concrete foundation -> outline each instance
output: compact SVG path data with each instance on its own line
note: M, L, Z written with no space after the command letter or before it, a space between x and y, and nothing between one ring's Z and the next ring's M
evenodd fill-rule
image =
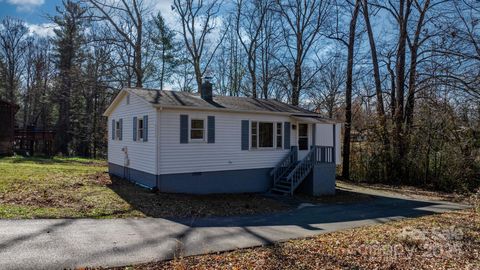
M308 176L302 183L296 191L299 192L314 196L327 195L335 195L335 183L336 165L332 163L316 164L312 171Z

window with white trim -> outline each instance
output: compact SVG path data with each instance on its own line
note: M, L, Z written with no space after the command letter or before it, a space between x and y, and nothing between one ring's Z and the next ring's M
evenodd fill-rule
M190 124L190 140L195 141L205 141L206 136L205 135L205 120L203 119L191 119Z
M282 123L276 123L276 147L281 149L282 147L283 149L283 132Z
M120 121L115 121L115 140L120 140L121 136L121 128Z
M143 141L144 131L144 122L142 117L139 117L137 120L137 141Z
M298 127L298 144L299 150L308 150L309 146L308 148L308 124L299 124Z
M253 122L252 120L251 125L251 148L258 148L258 122Z
M250 132L251 138L251 149L262 148L274 148L276 136L275 136L275 123L271 122L263 122L251 121L251 128Z

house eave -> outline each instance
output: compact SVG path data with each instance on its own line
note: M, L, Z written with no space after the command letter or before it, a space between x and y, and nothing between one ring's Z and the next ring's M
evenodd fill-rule
M265 111L243 110L237 110L221 108L194 107L190 106L167 106L156 104L151 104L156 108L157 108L161 110L169 109L170 110L183 110L206 111L221 112L238 113L261 114L263 114L289 116L297 115L298 116L302 115L304 116L319 117L319 114L313 113L301 113L285 112Z
M109 117L113 110L115 109L126 94L128 90L122 89L117 95L115 98L108 107L103 114L103 116L108 117Z

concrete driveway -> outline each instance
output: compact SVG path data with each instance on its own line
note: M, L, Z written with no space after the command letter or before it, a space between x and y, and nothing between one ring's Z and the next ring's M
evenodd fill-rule
M365 225L381 223L406 217L414 217L467 208L463 205L445 202L421 201L400 197L381 195L372 200L360 203L317 205L282 213L246 217L169 220L160 218L99 220L89 219L23 220L0 220L0 269L59 269L92 266L120 266L172 258L176 256L193 255L256 246L289 239L310 236Z

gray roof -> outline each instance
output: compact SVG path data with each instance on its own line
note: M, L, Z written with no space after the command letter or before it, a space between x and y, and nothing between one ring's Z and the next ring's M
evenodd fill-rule
M134 93L148 102L153 104L167 107L172 106L180 106L200 108L211 109L223 109L237 111L270 112L280 112L303 115L307 114L314 116L319 116L315 113L302 108L271 99L261 99L246 97L222 96L214 96L212 102L205 101L197 94L185 92L137 88L128 88L127 90Z

